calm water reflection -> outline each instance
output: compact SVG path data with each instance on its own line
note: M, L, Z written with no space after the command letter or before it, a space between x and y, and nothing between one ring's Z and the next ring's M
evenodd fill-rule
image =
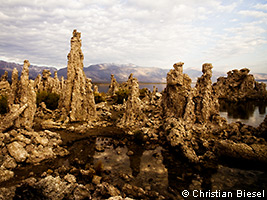
M237 121L240 121L245 124L253 126L258 126L264 119L266 114L267 107L267 103L261 102L253 102L253 101L238 103L232 103L220 101L220 114L221 116L226 118L229 123ZM139 86L141 90L143 88L147 88L151 91L153 91L153 86L157 87L159 92L162 92L166 86L166 84L158 83L149 83L145 84L141 82ZM109 84L98 84L99 92L102 92L106 93L107 92L109 88ZM192 83L193 88L195 83Z
M110 171L109 178L114 186L119 183L122 183L122 179L131 184L149 190L158 192L169 199L180 199L178 195L184 190L188 190L192 194L192 190L213 191L217 190L224 191L229 191L233 193L233 197L235 197L235 190L241 190L262 191L265 187L267 179L267 174L264 172L256 170L234 168L215 163L207 166L195 165L191 163L188 163L186 159L178 155L176 151L171 151L159 145L151 144L149 145L141 144L129 141L124 145L113 145L118 142L110 138L101 137L103 138L97 138L95 146L102 146L104 151L92 153L94 162L95 163L101 162L103 164L104 170ZM186 199L196 199L191 196ZM123 141L123 139L118 138L118 141ZM129 150L133 153L128 154Z
M236 103L231 103L223 101L220 101L220 114L221 116L226 118L229 123L237 121L240 121L248 125L254 126L258 126L264 119L266 115L267 106L267 102L261 102L251 101Z

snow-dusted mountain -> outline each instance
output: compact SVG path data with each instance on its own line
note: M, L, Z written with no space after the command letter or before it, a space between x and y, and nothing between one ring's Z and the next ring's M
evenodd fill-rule
M137 66L132 64L122 64L104 63L106 64L101 64L91 65L88 67L84 67L84 70L87 77L91 78L93 82L97 83L101 83L110 82L110 77L113 73L118 82L122 82L127 81L128 77L132 72L136 78L137 78L139 82L151 82L155 83L160 82L158 83L166 82L166 75L169 70L169 69L142 67ZM66 68L58 70L58 75L66 77L67 72Z
M85 73L88 78L91 78L94 83L110 83L110 75L113 73L118 82L122 82L126 81L131 73L137 78L139 82L148 83L165 83L167 74L170 69L166 69L154 67L143 67L137 66L133 64L122 64L106 63L101 64L94 64L84 68ZM4 61L0 61L0 76L4 74L4 71L8 71L9 78L11 79L11 74L12 70L16 67L20 74L24 65L19 64L6 62ZM49 69L52 73L57 69L52 67L48 67L30 66L29 70L30 72L30 78L32 79L36 78L37 75L41 73L43 69ZM184 69L184 73L188 74L194 83L202 74L200 70L192 68ZM221 76L226 76L224 72L213 71L212 81L216 82L217 78ZM263 73L256 73L258 74L253 74L256 80L267 80L267 74ZM67 68L63 68L57 71L59 77L63 76L67 79Z
M11 77L13 69L15 68L19 71L19 77L21 73L23 68L23 64L19 64L11 62L8 62L0 60L0 76L2 76L5 72L6 70L8 73L8 80L11 80ZM30 79L35 79L38 74L41 74L44 69L48 69L50 70L52 74L57 70L56 68L52 67L36 66L30 65L29 70L29 75Z

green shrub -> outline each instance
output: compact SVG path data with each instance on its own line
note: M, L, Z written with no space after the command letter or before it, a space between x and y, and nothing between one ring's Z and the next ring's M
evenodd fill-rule
M140 92L139 98L142 99L145 97L148 89L146 88L141 88L143 89L139 89L139 94Z
M94 98L96 105L98 103L105 102L106 101L105 94L105 93L94 92Z
M121 89L121 88L115 93L116 95L114 97L114 103L121 104L122 104L124 99L127 100L129 95L129 90L125 89Z
M8 112L8 104L7 97L2 95L0 95L0 114L4 114Z
M45 103L48 109L54 110L58 107L58 103L60 96L58 94L54 93L46 92L47 91L44 91L37 93L37 105L39 106L40 103L43 102Z

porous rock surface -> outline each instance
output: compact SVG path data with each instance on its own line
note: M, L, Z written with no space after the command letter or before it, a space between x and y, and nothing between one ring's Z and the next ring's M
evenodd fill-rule
M109 90L108 90L107 94L111 96L115 95L115 94L119 89L119 84L116 80L116 79L112 73L111 75L111 82L109 86Z
M183 63L176 63L167 75L167 85L163 93L162 101L163 111L163 115L167 117L174 117L179 119L183 119L187 124L198 123L205 123L210 122L212 117L219 115L219 105L218 100L214 92L213 92L211 79L212 73L212 65L207 63L202 65L202 70L203 74L197 81L195 88L191 88L191 79L187 74L183 74Z
M23 128L30 130L33 125L34 115L36 111L36 94L33 87L33 81L29 79L29 68L30 64L28 60L25 59L23 69L21 74L20 81L18 81L18 71L14 68L12 75L12 83L9 90L9 94L7 94L8 100L9 112L5 118L1 121L0 126L0 132L12 126Z
M46 69L44 69L42 73L42 78L40 74L38 74L38 75L34 81L34 87L36 91L36 92L40 92L45 91L51 93L55 93L61 95L62 91L62 89L60 86L61 84L59 80L57 75L57 71L54 72L54 76L52 79L50 70Z
M201 111L199 114L195 108L197 108L193 99L200 98L196 103L200 104L203 99L199 95L202 93L191 87L191 79L185 74L183 74L183 63L176 63L167 75L167 85L163 93L162 100L163 113L164 121L164 129L166 133L166 138L170 145L175 147L179 147L182 154L192 162L199 162L199 158L194 149L194 147L197 143L194 135L193 126L196 122L197 116L201 118ZM210 76L206 78L202 77L204 78L198 80L198 84L208 85ZM201 83L204 81L206 83ZM204 72L204 66L203 69Z
M267 154L259 149L265 149L267 145L262 133L266 130L262 124L258 129L242 124L235 123L231 124L227 124L225 119L219 116L219 110L218 95L212 85L211 79L212 73L212 64L203 64L202 69L203 75L197 81L195 88L191 88L191 82L187 75L182 74L182 67L183 63L178 63L174 65L174 69L169 72L167 76L167 86L163 93L162 105L163 109L164 127L164 131L163 135L166 134L166 138L170 145L176 148L192 163L200 163L207 159L212 159L217 157L224 156L246 160L258 161L263 163L267 163ZM199 152L200 147L203 149Z
M265 138L267 141L267 115L266 115L264 120L263 121L259 126L258 128L257 128L260 135L261 136Z
M267 100L267 97L266 84L257 82L252 74L249 74L250 70L246 68L242 68L244 69L238 70L236 69L228 72L226 77L222 77L218 78L216 83L213 84L213 88L215 89L217 94L219 98L234 102L240 101L255 100Z
M60 135L58 133L52 132L47 130L39 132L29 131L22 129L16 130L14 129L10 131L5 133L0 133L0 150L1 154L0 165L0 174L6 174L5 176L1 176L1 181L5 181L13 177L13 173L12 170L16 168L18 164L27 163L35 164L39 163L44 160L54 158L57 156L63 156L68 154L68 151L60 146L62 142Z
M184 118L185 110L186 106L191 99L189 97L191 92L192 93L193 92L191 88L191 81L190 77L186 74L183 74L183 63L180 62L173 65L174 69L172 69L168 72L167 77L167 85L163 93L162 102L163 111L163 115L170 117L180 118Z
M127 100L124 104L125 108L125 111L122 117L117 124L120 127L125 127L123 128L130 127L137 127L141 128L142 124L144 124L147 120L147 118L143 111L142 112L143 104L139 97L139 84L137 79L133 77L132 73L128 78L127 85L129 91L129 95Z
M12 90L11 91L11 87L8 81L7 82L8 74L6 70L4 75L2 75L2 77L0 79L0 98L1 96L5 97L9 97L9 93L10 94ZM10 105L10 101L8 98L8 105Z
M196 118L196 122L201 123L205 123L213 120L213 117L218 116L219 116L219 104L217 95L214 91L212 87L212 83L211 79L212 75L212 68L213 68L212 64L206 63L202 65L202 69L203 75L199 78L198 79L195 87L196 91L196 92L193 98L194 98L195 108Z
M64 114L68 117L71 122L78 121L88 121L95 117L96 115L94 96L92 88L92 84L90 79L86 78L85 74L83 70L83 61L84 57L81 48L81 34L75 30L73 32L73 36L71 39L71 49L68 55L68 67L66 85L64 89L64 92L60 100L61 109L64 108L66 113Z
M15 67L12 72L12 77L11 92L9 96L9 107L11 110L11 106L15 103L19 102L18 98L19 98L18 92L19 88L18 72L18 71Z
M38 196L39 199L55 199L59 200L64 199L73 199L77 200L88 199L102 200L100 199L122 200L120 199L132 200L132 198L126 197L122 197L120 191L114 186L106 182L99 183L96 185L88 184L84 185L79 183L78 182L73 174L67 173L64 177L59 176L55 176L49 175L41 179L31 178L26 179L22 185L17 190L17 191L11 188L10 192L3 190L2 192L0 189L0 198L2 194L7 194L12 197L19 198L25 198L29 197L33 198ZM5 200L9 198L4 197ZM134 193L132 191L130 194Z

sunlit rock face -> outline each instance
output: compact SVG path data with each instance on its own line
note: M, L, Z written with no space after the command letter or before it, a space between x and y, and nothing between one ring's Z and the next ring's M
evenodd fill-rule
M252 99L253 100L266 100L267 98L266 84L264 83L260 83L256 81L253 75L249 74L250 69L244 68L240 70L236 69L228 72L226 77L222 77L218 78L216 83L214 83L213 87L218 95L219 98L234 102L240 101L244 101Z
M141 128L142 125L146 120L147 119L145 115L142 110L143 104L142 106L142 102L139 97L140 93L139 92L139 84L137 79L133 77L133 74L131 74L128 79L127 83L127 87L128 87L130 93L127 100L124 104L125 104L125 113L124 113L122 118L119 120L118 125L121 127L137 127Z
M52 92L55 93L61 94L63 92L61 88L61 84L59 79L58 78L57 71L54 72L54 76L53 83ZM63 83L64 85L64 82Z
M16 68L12 71L12 83L9 87L9 93L7 94L9 111L3 120L0 124L0 132L14 125L15 127L20 128L24 128L30 130L33 125L34 115L36 111L36 93L34 89L34 82L31 80L29 80L29 68L30 64L28 60L25 60L23 68L19 82L18 77L18 72Z
M42 73L42 78L40 74L38 74L38 75L34 81L34 87L36 91L36 92L40 92L45 91L50 93L54 93L61 94L62 90L60 87L60 82L57 75L57 71L54 72L54 77L55 78L51 77L51 73L50 70L46 69L44 69Z
M116 80L116 79L112 73L111 76L111 82L109 86L109 90L108 90L107 94L111 96L115 95L116 93L119 89L119 85L117 81Z
M18 94L19 84L18 75L19 77L18 72L18 71L15 67L12 72L12 77L11 92L9 96L9 108L11 108L11 105L18 102Z
M195 87L196 91L196 93L194 99L195 106L196 122L202 123L206 123L207 122L212 121L212 116L218 116L219 114L219 104L217 96L213 90L212 85L211 76L212 78L212 68L213 68L212 64L206 63L202 65L202 69L203 75L199 78L198 79Z
M15 126L18 127L23 127L27 129L31 129L33 125L34 115L36 111L36 93L34 90L33 85L34 87L34 82L31 80L29 80L29 68L30 64L28 60L25 60L19 83L18 84L18 91L17 96L18 98L16 104L19 104L19 107L25 106L27 103L27 108L25 109L21 115L15 122ZM13 76L16 77L16 74Z
M168 72L167 77L167 85L163 93L162 100L163 111L164 115L170 117L183 118L185 113L186 106L190 100L190 93L192 92L191 85L191 81L190 77L186 74L183 74L183 64L185 64L181 62L173 65L174 69L172 69Z
M2 75L2 77L0 79L0 98L7 98L8 102L9 109L10 107L11 101L10 97L9 97L12 90L11 91L11 87L8 81L7 80L8 76L8 72L6 70L4 75Z
M183 63L179 62L181 63L176 63L167 75L167 84L166 88L163 93L162 101L163 111L163 115L166 117L173 117L185 120L187 124L194 123L202 123L210 122L213 116L219 116L219 106L218 99L214 91L213 91L211 78L212 76L212 65L208 63L202 65L202 70L203 74L197 81L195 88L191 88L191 79L187 74L183 74Z
M62 96L60 101L61 101L60 105L64 108L66 112L66 116L68 116L71 122L76 121L88 121L95 117L96 113L94 97L92 88L91 80L86 78L85 74L83 70L83 61L84 57L81 48L81 34L75 30L73 32L73 36L71 39L71 49L68 55L68 67L66 85L64 90L64 94Z
M8 76L8 72L6 70L4 75L2 75L2 77L0 79L0 95L8 95L10 91L10 85L7 80Z
M170 70L167 75L167 85L163 93L162 98L163 117L165 120L164 124L164 128L166 133L167 140L171 146L180 146L181 151L190 161L194 162L198 162L198 158L196 154L193 149L191 142L193 141L192 132L191 130L187 131L186 128L186 124L192 123L195 118L193 96L193 91L191 87L191 80L187 74L183 74L183 64L185 64L181 62L173 65L174 69ZM190 120L188 117L189 113L191 115ZM187 119L190 122L186 122Z
M207 134L209 132L207 128L209 126L213 123L221 125L224 120L219 117L219 108L218 99L213 90L211 78L212 76L212 65L208 63L202 65L202 70L203 74L197 81L195 88L191 88L191 80L187 74L183 74L183 64L182 62L174 64L173 68L167 75L167 86L163 93L162 100L163 113L162 114L165 121L164 123L164 127L167 139L171 146L179 147L183 155L190 161L195 163L200 161L201 157L196 153L195 149L198 149L197 138L203 134Z

